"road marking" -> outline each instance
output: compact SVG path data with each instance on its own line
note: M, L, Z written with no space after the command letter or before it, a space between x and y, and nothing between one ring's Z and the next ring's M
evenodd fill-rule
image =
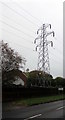
M39 115L35 115L31 117L25 119L23 120L27 120L35 118L41 116L43 114L37 114Z
M58 108L55 110L59 110L64 108L65 106L62 106Z

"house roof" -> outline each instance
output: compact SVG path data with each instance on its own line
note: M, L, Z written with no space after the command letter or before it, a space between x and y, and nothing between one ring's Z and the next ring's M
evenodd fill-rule
M25 74L21 71L19 70L15 70L14 72L16 76L19 76L24 82L25 84L27 79L27 78Z
M13 73L13 76L17 76L21 78L24 82L24 86L26 84L27 78L25 74L21 71L20 70L16 70L12 69L14 70L8 71L6 72L5 70L4 75L7 74L8 74L8 76L12 75Z

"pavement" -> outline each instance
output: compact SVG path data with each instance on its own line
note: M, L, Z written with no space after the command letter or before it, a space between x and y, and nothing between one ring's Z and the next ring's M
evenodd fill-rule
M32 119L30 120L34 119L35 119L35 120L39 118L40 120L40 118L44 118L44 120L46 120L48 118L64 118L65 114L64 116L65 107L65 103L64 105L65 101L65 100L60 100L62 101L57 101L49 103L41 104L33 106L25 107L20 107L16 108L6 111L4 109L4 105L3 107L2 118L22 118L24 120L29 120Z

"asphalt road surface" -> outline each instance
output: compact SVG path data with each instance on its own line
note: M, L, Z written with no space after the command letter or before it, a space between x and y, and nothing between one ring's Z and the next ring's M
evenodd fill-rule
M50 118L64 118L64 112L65 104L64 106L65 100L61 100L63 101L59 101L48 103L42 104L33 106L21 108L22 107L19 108L7 111L5 112L4 110L2 114L3 114L3 118L22 118L24 120L30 120L31 119L32 120L38 118L36 119L41 118L45 118L43 119Z

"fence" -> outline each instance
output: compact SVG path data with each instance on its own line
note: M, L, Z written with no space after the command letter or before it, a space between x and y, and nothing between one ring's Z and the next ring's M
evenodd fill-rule
M3 87L2 90L2 99L3 101L7 101L10 100L8 101L12 100L21 99L19 98L24 98L37 97L46 96L59 94L58 88L50 88L36 87L31 88L17 87Z

